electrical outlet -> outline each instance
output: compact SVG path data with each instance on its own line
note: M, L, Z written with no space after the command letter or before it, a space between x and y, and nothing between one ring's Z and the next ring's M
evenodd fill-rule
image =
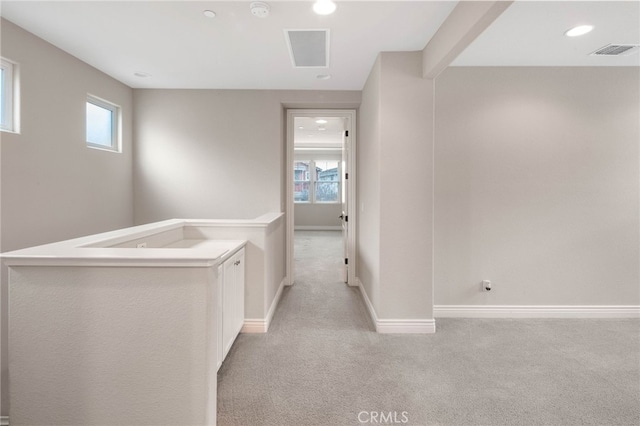
M141 243L138 243L136 246L136 248L145 248L147 247L147 243L145 242Z
M490 280L483 280L481 284L482 286L482 290L483 292L487 292L491 291L492 287L492 284Z

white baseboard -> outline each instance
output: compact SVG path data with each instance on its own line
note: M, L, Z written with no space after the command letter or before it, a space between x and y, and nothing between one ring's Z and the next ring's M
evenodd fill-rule
M296 225L293 230L299 230L304 231L302 230L313 231L339 231L342 229L341 226L300 226Z
M436 332L436 326L435 319L429 319L413 320L409 319L399 320L384 320L378 319L376 326L376 332L383 334L431 334Z
M268 329L268 325L265 319L245 319L242 327L240 333L252 334L259 333L266 333Z
M434 317L439 318L568 318L640 318L640 306L630 305L587 305L581 306L575 305L486 305L434 305Z
M7 416L0 416L0 426L9 426L9 417Z
M383 334L428 334L435 333L436 329L435 319L379 319L371 302L359 278L356 278L357 284L361 293L377 332Z
M266 333L268 329L276 309L279 303L287 278L285 277L281 282L265 319L245 319L242 329L241 328L241 333Z
M360 279L361 278L356 278L357 286L359 289L368 311L371 318L377 331L377 322L378 320L377 315L373 306Z
M267 314L266 323L266 328L265 332L268 331L269 326L272 320L276 310L281 298L283 290L287 282L287 277L284 277L279 285L278 289Z

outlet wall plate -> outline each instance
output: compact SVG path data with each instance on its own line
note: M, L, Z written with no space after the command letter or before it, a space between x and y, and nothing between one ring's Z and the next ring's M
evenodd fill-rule
M481 283L483 293L484 292L486 292L491 291L492 287L491 281L489 280L483 280Z

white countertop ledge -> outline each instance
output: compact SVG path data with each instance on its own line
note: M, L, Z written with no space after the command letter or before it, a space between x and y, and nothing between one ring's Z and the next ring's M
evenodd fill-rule
M197 239L184 236L189 228L216 227L258 227L267 228L282 218L284 213L269 213L252 220L232 220L172 219L83 237L4 253L0 257L7 266L72 266L183 267L212 267L222 262L246 245L246 240ZM151 241L161 235L168 235L161 244L142 248L113 246L132 244L147 239Z

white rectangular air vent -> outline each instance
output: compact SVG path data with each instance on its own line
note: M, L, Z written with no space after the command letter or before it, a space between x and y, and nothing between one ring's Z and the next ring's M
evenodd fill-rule
M603 47L590 54L596 56L626 56L631 54L639 50L640 45L626 44L610 44Z
M285 30L285 36L289 50L291 59L294 67L305 68L324 68L329 66L329 30Z

